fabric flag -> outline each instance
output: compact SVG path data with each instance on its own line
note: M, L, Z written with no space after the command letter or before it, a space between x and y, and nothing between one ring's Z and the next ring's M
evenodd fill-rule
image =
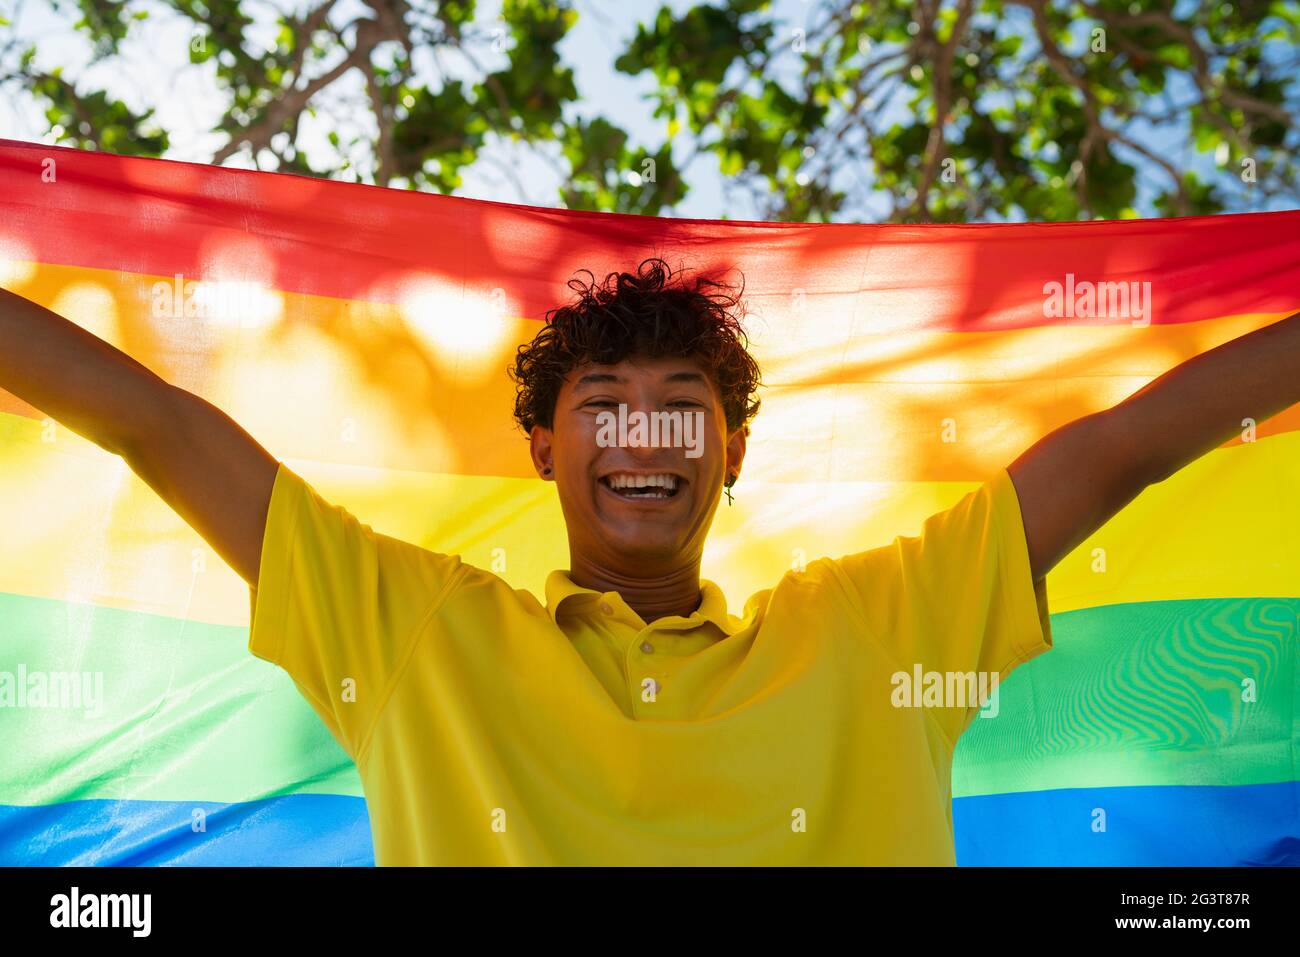
M537 479L512 416L513 388L504 371L578 270L625 271L649 255L745 282L746 324L766 381L734 507L720 507L702 573L723 587L734 610L797 563L867 549L913 533L1058 425L1115 404L1176 363L1300 309L1300 212L1091 223L930 226L718 222L562 211L0 141L0 283L80 323L175 383L214 402L323 493L378 529L488 569L539 596L548 571L569 566L565 530L554 487ZM368 819L357 772L285 674L247 652L248 589L126 465L10 395L0 398L0 864L372 864ZM1055 649L1018 669L959 743L954 769L954 827L959 864L1299 864L1300 407L1258 424L1141 496L1070 555L1047 577Z

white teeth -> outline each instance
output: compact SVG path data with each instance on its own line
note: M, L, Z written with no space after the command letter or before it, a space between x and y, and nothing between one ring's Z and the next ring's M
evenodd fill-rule
M607 481L612 489L661 487L670 491L676 489L678 481L676 476L669 474L645 475L631 475L623 473L616 473L607 477Z

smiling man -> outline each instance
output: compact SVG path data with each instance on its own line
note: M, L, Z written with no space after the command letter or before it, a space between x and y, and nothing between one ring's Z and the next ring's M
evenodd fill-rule
M329 502L209 403L174 387L69 321L12 294L0 292L0 384L126 460L251 585L254 599L250 649L285 669L361 771L379 864L954 864L949 770L956 741L985 702L946 689L992 685L1052 644L1044 576L1060 559L1142 490L1235 435L1243 417L1262 421L1300 399L1300 315L1276 323L1189 360L1113 408L1061 427L913 535L878 548L812 562L750 597L737 616L717 585L699 576L705 540L722 496L741 474L760 372L745 347L738 298L719 282L674 274L658 259L635 270L571 284L577 299L555 310L515 360L516 418L527 434L538 475L555 483L568 530L570 567L550 574L542 601L481 568L380 534ZM602 424L613 411L690 415L699 427L696 456L682 442L611 441ZM895 695L899 675L939 676L919 694Z
M530 438L533 462L540 476L556 483L569 537L570 570L564 581L620 595L630 610L648 622L670 615L689 616L701 604L700 561L722 488L734 484L743 460L749 421L758 410L759 368L744 347L738 301L723 284L702 277L692 285L674 283L666 263L650 259L634 274L611 274L603 284L570 282L580 294L575 302L552 311L544 328L517 356L513 376L517 384L515 419ZM609 444L608 418L620 414L680 414L696 420L698 455L685 445L628 441Z

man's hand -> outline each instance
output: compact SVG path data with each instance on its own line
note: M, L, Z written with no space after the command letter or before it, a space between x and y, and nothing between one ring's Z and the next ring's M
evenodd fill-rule
M248 584L256 586L264 527L278 462L236 423L202 399L170 385L125 354L49 310L9 292L0 289L0 388L6 389L107 450L120 455Z
M1246 418L1261 422L1300 401L1300 313L1214 348L1172 369L1113 408L1072 422L1043 438L1008 467L1020 501L1033 577L1035 582L1150 484L1158 483L1239 433Z

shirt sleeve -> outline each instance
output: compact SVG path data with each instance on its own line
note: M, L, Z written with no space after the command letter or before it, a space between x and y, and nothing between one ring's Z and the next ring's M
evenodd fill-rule
M283 463L276 475L264 533L257 586L251 590L252 614L249 651L286 671L347 753L357 761L414 645L422 623L433 614L466 567L457 556L436 553L373 531L345 509L328 502Z
M945 682L973 673L976 682L981 674L990 693L1015 667L1053 647L1045 580L1033 582L1019 501L1009 473L1005 469L951 507L928 518L918 536L899 536L893 544L829 561L832 569L867 624L869 636L883 644L914 686L916 676L938 673ZM981 709L978 703L964 708L949 701L930 710L953 745Z

